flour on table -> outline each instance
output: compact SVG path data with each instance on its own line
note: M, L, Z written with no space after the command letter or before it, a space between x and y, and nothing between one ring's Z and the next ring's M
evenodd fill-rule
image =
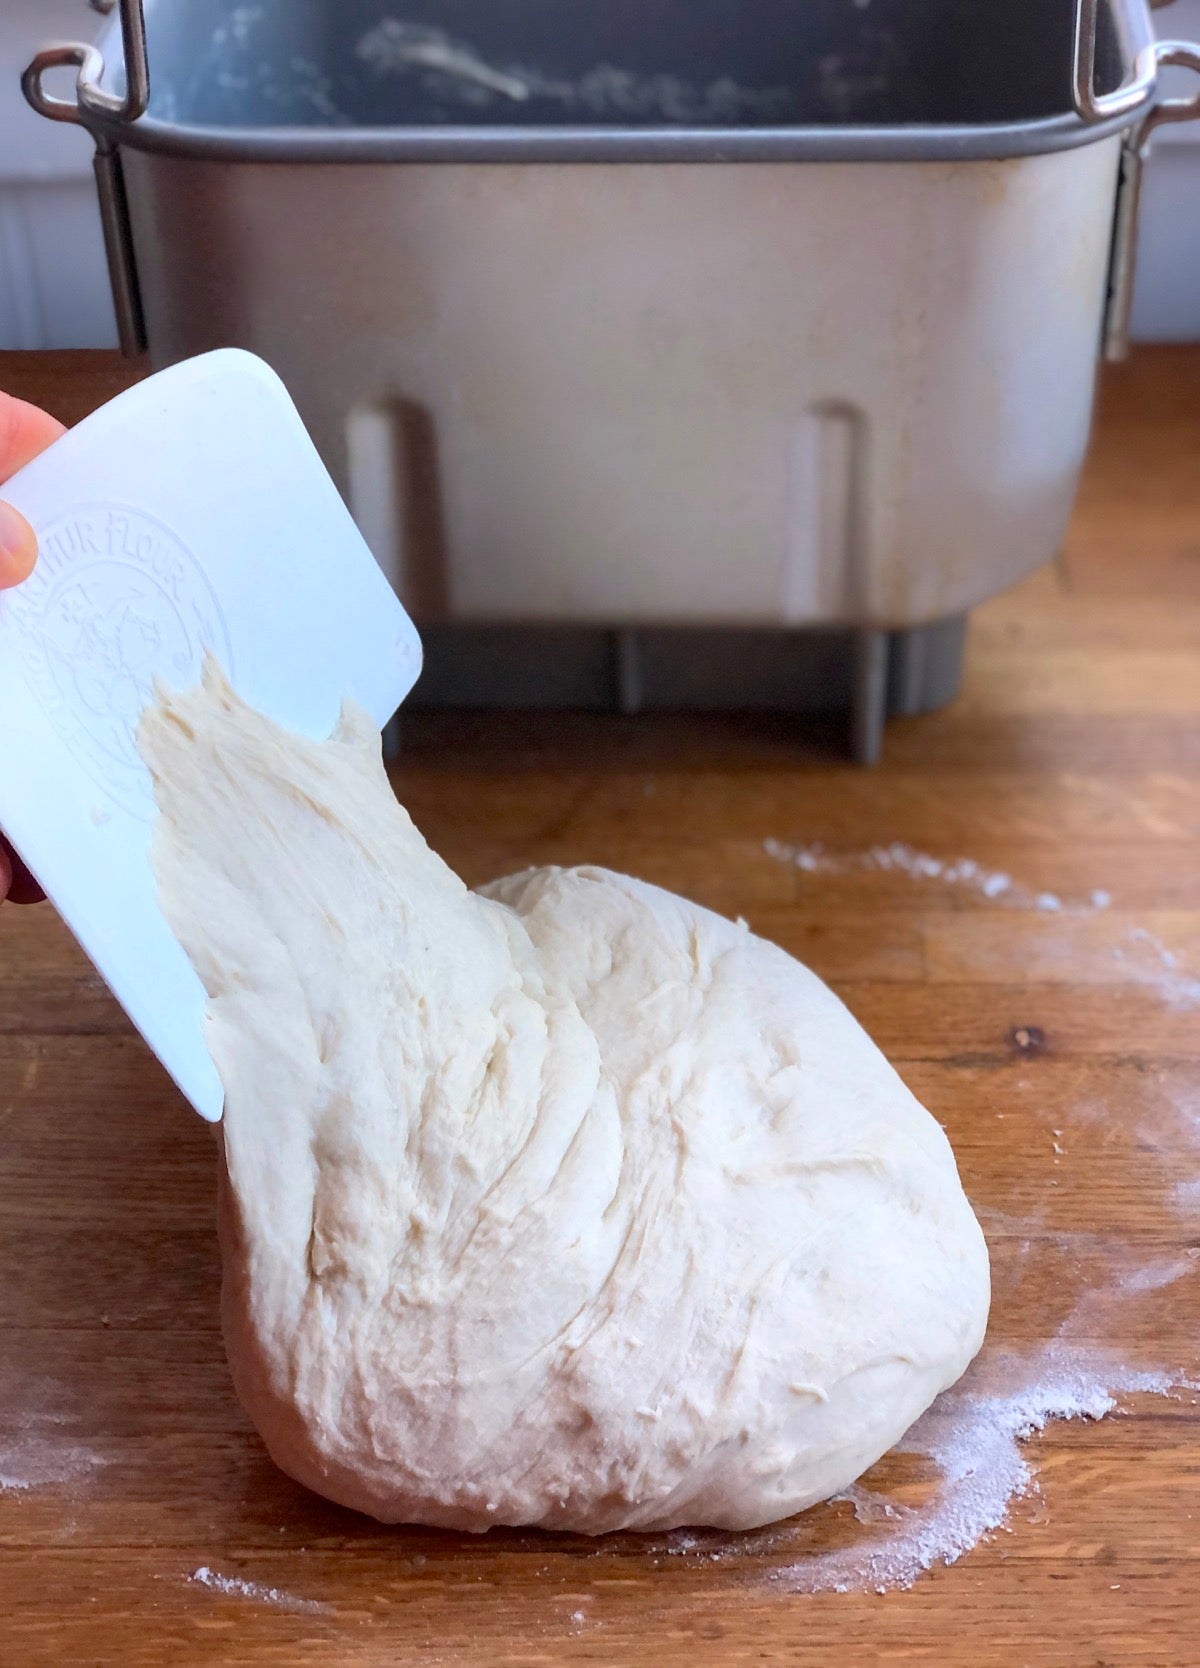
M1200 1176L1177 1183L1172 1190L1172 1199L1176 1209L1185 1216L1200 1216Z
M25 1374L13 1363L0 1364L0 1493L23 1494L44 1488L81 1483L108 1463L107 1459L77 1439L78 1414L65 1387L52 1379Z
M1146 929L1139 927L1130 930L1114 948L1112 954L1120 964L1123 974L1132 981L1152 987L1170 1006L1188 1008L1200 1005L1200 979L1189 974L1182 965L1180 957Z
M1169 1374L1130 1368L1100 1353L1068 1348L1056 1340L1029 1353L1000 1352L983 1366L980 1388L968 1381L946 1393L904 1439L900 1450L930 1458L938 1468L939 1480L929 1499L918 1508L901 1507L894 1520L880 1512L888 1533L845 1549L817 1554L777 1570L770 1579L790 1591L807 1593L908 1587L934 1564L952 1564L1005 1523L1013 1505L1036 1490L1035 1470L1022 1452L1022 1443L1053 1420L1100 1419L1116 1408L1118 1395L1134 1393L1168 1394L1177 1382ZM888 1503L883 1497L870 1495L876 1511Z
M21 1493L51 1486L79 1482L108 1463L104 1458L85 1446L63 1439L35 1415L26 1417L16 1431L0 1429L0 1493Z
M829 850L822 842L788 843L769 836L762 841L764 853L806 875L836 877L865 873L894 874L916 882L929 882L978 895L988 902L1053 915L1104 912L1114 904L1112 891L1097 887L1082 897L1070 898L1032 888L1002 870L990 869L969 857L942 859L900 841L875 845L860 851ZM1136 926L1120 934L1107 953L1118 966L1122 978L1154 990L1172 1008L1200 1007L1200 979L1189 972L1180 956L1144 927Z
M1004 870L991 869L968 857L941 859L900 841L874 845L862 851L830 851L822 842L791 843L768 837L763 842L763 851L769 856L806 874L834 876L873 872L900 875L914 881L928 881L977 894L990 901L998 901L1010 906L1051 912L1080 907L1106 910L1113 900L1108 890L1095 889L1076 905L1055 893L1028 888Z
M237 1577L220 1574L207 1566L200 1566L187 1577L188 1581L223 1595L245 1599L294 1613L325 1614L332 1613L332 1606L318 1601L299 1597L282 1589Z

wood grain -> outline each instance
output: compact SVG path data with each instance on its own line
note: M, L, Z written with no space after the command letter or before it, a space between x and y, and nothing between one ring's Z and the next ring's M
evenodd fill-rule
M1200 1232L1200 978L1200 351L1150 349L1106 377L1085 488L1059 560L975 616L963 697L944 713L893 725L883 767L867 775L844 764L836 723L756 718L424 715L408 719L397 787L430 840L473 882L532 863L588 861L626 869L748 919L828 977L949 1132L993 1249L996 1291L989 1349L1037 1345L1066 1323L1136 1363L1200 1370L1200 1274L1186 1272ZM1200 1412L1189 1399L1127 1398L1124 1417L1052 1427L1028 1448L1042 1485L1004 1533L901 1593L806 1596L789 1591L789 1570L861 1533L845 1503L815 1509L777 1538L704 1537L690 1554L630 1536L599 1542L502 1531L482 1539L379 1527L311 1497L275 1470L233 1398L219 1340L212 1137L187 1111L50 911L0 911L0 1664L665 1664L1130 1664L1181 1668L1200 1663ZM107 355L0 355L0 384L74 420L129 380L130 370ZM892 842L1013 876L1009 900L874 867L861 854ZM1117 1290L1130 1261L1186 1271L1097 1315L1086 1292ZM870 1480L903 1500L931 1484L913 1460L889 1455ZM835 872L813 876L769 853L764 842L823 843ZM190 1578L200 1567L279 1592L274 1602L212 1589ZM1062 911L1034 907L1039 892L1062 898Z

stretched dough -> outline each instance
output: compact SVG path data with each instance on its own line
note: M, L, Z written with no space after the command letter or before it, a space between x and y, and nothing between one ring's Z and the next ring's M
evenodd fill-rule
M200 688L160 697L139 733L160 804L153 852L163 909L210 992L209 1044L226 1089L222 1184L223 1322L236 1389L280 1467L319 1493L375 1516L479 1531L500 1523L594 1532L700 1524L747 1528L792 1514L846 1486L890 1446L980 1348L989 1302L987 1253L945 1137L842 1005L812 973L747 929L658 889L597 868L532 870L472 894L426 845L392 795L371 723L352 708L326 743L297 739L242 704L211 662Z

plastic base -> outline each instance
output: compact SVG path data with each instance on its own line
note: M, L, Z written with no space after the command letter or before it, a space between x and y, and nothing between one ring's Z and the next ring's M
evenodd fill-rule
M851 755L866 766L877 762L888 716L922 713L946 704L958 691L967 619L965 615L901 631L821 631L672 629L611 631L568 627L492 627L441 625L423 629L424 670L405 710L474 709L637 711L754 709L794 712L846 712L851 718ZM385 750L393 757L399 746L398 725L385 732Z

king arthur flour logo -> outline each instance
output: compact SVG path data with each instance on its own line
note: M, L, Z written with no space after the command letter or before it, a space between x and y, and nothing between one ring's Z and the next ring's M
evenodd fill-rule
M9 604L28 683L44 713L80 763L127 809L148 817L154 808L151 787L135 745L136 726L158 676L175 688L197 680L206 647L231 671L228 635L215 594L194 558L166 526L140 511L113 505L77 507L39 531L39 559L32 578L10 593Z

